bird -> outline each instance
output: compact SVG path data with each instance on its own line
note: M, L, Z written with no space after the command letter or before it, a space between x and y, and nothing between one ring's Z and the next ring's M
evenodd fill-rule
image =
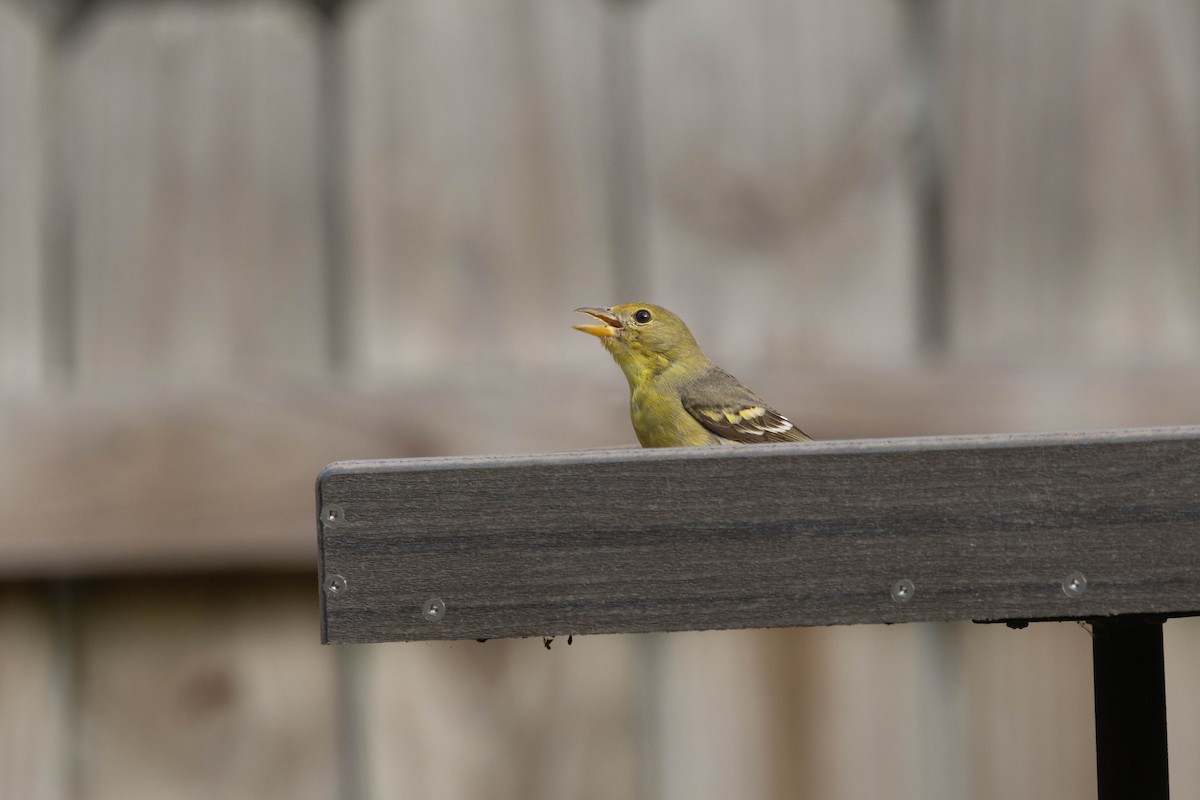
M623 371L629 383L631 420L638 439L644 448L805 441L812 439L740 382L708 359L681 318L663 307L648 303L633 303L608 307L582 307L575 310L591 316L599 322L575 325L575 329L597 337Z

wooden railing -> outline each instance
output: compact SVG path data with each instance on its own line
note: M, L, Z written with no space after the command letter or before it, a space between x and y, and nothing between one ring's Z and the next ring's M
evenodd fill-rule
M824 442L746 447L600 451L523 456L339 462L328 467L317 482L324 641L331 643L572 635L605 633L960 620L1002 621L1018 627L1035 620L1079 619L1093 623L1100 798L1167 796L1161 625L1167 617L1200 614L1200 426L1059 434L1029 434Z

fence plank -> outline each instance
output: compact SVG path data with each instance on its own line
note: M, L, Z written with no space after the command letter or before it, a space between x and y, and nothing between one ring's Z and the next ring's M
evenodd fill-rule
M1200 698L1194 690L1196 667L1200 662L1200 617L1173 621L1164 627L1164 649L1168 718L1168 752L1174 754L1188 754L1200 752ZM1200 763L1189 757L1174 757L1170 765L1171 795L1179 798L1200 796Z
M349 321L352 353L362 371L376 376L399 370L443 369L448 362L465 371L495 371L566 359L576 350L567 326L572 307L611 302L606 120L609 113L602 84L605 3L552 0L480 4L458 0L420 0L416 2L374 2L352 7L346 22L348 159L346 231L348 260L352 267Z
M349 453L384 455L431 452L427 433L389 413L392 401L365 402L340 392L307 394L292 389L273 392L218 392L169 395L150 393L4 406L0 419L0 577L24 577L238 569L311 569L315 552L308 530L313 474L331 459Z
M0 796L27 798L31 800L64 800L70 796L70 763L73 752L72 730L68 720L69 666L64 663L62 624L57 615L51 592L44 588L3 584L0 588Z
M364 661L359 693L362 747L368 798L424 797L451 800L551 800L561 798L630 800L648 795L638 788L636 770L642 735L635 698L638 681L645 678L635 658L637 643L629 637L586 637L569 644L563 637L553 642L548 653L539 642L509 641L446 643L420 647L397 645L374 647L355 653Z
M1114 0L1044 3L1028 0L1000 3L975 1L945 4L942 32L948 193L950 335L952 352L970 358L1185 363L1200 355L1200 241L1195 220L1200 219L1200 6L1188 0L1156 0L1135 4Z
M1085 800L1096 797L1095 738L1091 672L1091 642L1086 630L1069 623L1030 626L1027 630L1011 631L999 626L978 626L962 633L954 680L958 712L965 721L962 731L963 765L969 778L960 796L991 800L1015 797L1057 797Z
M343 642L972 619L1083 617L1122 613L1184 613L1200 611L1200 583L1193 564L1200 427L1049 435L1007 435L738 447L331 464L319 481L325 639ZM1064 590L1064 578L1077 570L1087 576L1087 590L1075 597ZM895 582L912 581L907 602L894 600ZM433 598L446 604L434 622L423 616Z
M85 800L172 798L325 798L338 796L336 701L333 654L313 647L314 625L304 595L310 591L310 580L246 574L191 582L147 581L99 584L88 587L80 605L80 731L79 796Z
M317 116L317 62L315 21L300 4L267 1L242 4L179 3L106 7L80 33L80 41L64 53L72 253L76 282L75 350L79 381L93 385L143 381L193 384L231 375L320 374L328 364L322 229L318 199Z
M651 640L648 675L638 676L650 683L643 702L654 705L651 750L655 760L657 786L643 795L668 800L718 800L722 798L773 798L801 794L796 783L781 783L779 773L791 762L779 758L779 751L789 733L805 735L799 731L784 731L778 696L773 694L780 686L770 681L772 669L770 639L761 638L762 631L725 631L642 638ZM803 672L789 676L795 682L806 678ZM804 667L791 660L789 667Z
M721 0L664 0L646 5L637 49L648 195L644 292L652 299L685 314L714 356L748 353L777 368L818 361L853 363L905 360L913 357L917 334L914 192L908 150L912 127L906 89L905 22L900 4L832 0L725 2Z
M770 648L771 709L779 733L774 733L777 765L794 772L777 796L800 792L811 797L874 797L895 786L899 797L950 798L972 794L951 781L964 767L955 745L966 722L955 715L956 680L966 677L941 668L945 663L929 644L939 637L953 637L962 625L927 625L919 626L865 626L758 631Z
M0 193L0 389L36 387L45 372L44 309L42 286L45 188L43 142L49 133L42 126L46 32L22 5L5 0L0 3L0 182L4 188Z

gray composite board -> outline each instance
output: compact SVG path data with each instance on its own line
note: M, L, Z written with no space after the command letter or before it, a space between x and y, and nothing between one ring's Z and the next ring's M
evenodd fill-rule
M328 465L317 482L323 641L338 643L956 620L1083 618L1132 613L1170 616L1200 613L1200 426L1054 434L1017 434L819 442L751 446L343 462ZM1087 579L1083 592L1069 593L1063 583L1073 574ZM431 622L422 611L435 598L445 607ZM895 597L898 582L912 584L902 600Z

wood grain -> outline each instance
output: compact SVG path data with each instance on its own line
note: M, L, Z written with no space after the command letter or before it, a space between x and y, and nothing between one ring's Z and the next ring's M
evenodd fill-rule
M348 453L382 455L433 452L426 433L389 410L390 403L292 389L270 392L144 393L5 404L0 419L0 574L6 578L238 570L312 570L316 550L308 535L313 474L331 459Z
M359 373L375 377L440 371L449 363L474 372L511 370L570 357L575 346L562 334L576 306L614 303L607 186L607 120L615 111L607 107L603 78L605 4L581 0L529 0L481 5L461 0L360 3L349 8L344 31L347 124L346 244L351 267L348 318L352 358Z
M53 590L48 586L0 585L0 796L27 798L31 800L57 800L70 797L72 746L69 667L64 656L64 621L58 613Z
M903 5L856 0L747 0L664 0L643 5L636 54L646 177L645 270L639 283L645 299L665 305L685 317L711 356L724 365L733 354L747 354L757 363L794 368L815 363L897 363L915 356L917 332L915 193L909 151L913 123L907 104L908 59Z
M959 766L966 780L960 791L944 795L994 800L1016 797L1049 797L1091 800L1096 797L1094 713L1091 672L1091 641L1088 630L1074 623L1047 623L1014 632L1002 626L977 626L957 632L954 660L939 658L931 669L945 676L952 696L931 698L931 702L949 702L959 724ZM1172 620L1168 627L1184 621Z
M1065 434L979 436L684 449L346 463L328 466L318 481L319 504L342 509L332 522L323 518L319 535L322 577L344 576L347 589L323 596L324 638L331 642L349 642L974 619L1085 617L1121 613L1183 614L1200 611L1195 555L1200 427ZM1076 570L1087 576L1088 589L1079 597L1067 596L1062 580ZM436 623L423 619L422 606L433 597L444 601L447 613ZM910 602L894 601L890 589L903 578L916 586Z
M1194 678L1200 659L1200 617L1170 621L1164 628L1164 652L1168 718L1168 751L1175 756L1170 765L1171 790L1174 797L1196 796L1200 791L1200 764L1196 759L1177 755L1200 752L1200 698L1194 690Z
M652 795L639 790L639 757L646 738L636 701L638 682L647 679L636 656L639 643L634 637L585 637L568 644L565 638L556 639L548 652L540 641L506 641L377 646L352 650L363 663L359 685L361 755L365 763L364 797L375 800L404 797L456 800L559 800L631 800Z
M670 800L716 800L733 797L766 798L787 796L795 786L777 785L777 776L784 764L773 750L778 727L761 725L763 719L779 720L774 684L768 679L773 652L760 631L723 631L647 637L653 643L641 679L649 683L641 701L652 706L647 711L653 715L651 753L655 754L657 786L645 795ZM747 675L758 676L753 681L744 680ZM804 680L803 672L792 679Z
M65 157L69 167L67 192L76 311L74 329L76 382L87 386L143 384L196 385L237 376L320 375L329 364L323 238L318 190L316 19L299 5L268 0L239 4L177 3L147 6L116 6L95 17L63 53Z
M244 574L190 581L134 581L101 583L87 587L80 599L79 751L78 776L80 800L187 798L326 798L338 796L337 715L333 653L314 646L315 624L307 596L311 579Z
M1156 0L1133 4L1116 0L1055 2L973 0L944 4L941 44L947 92L943 99L948 207L947 231L950 352L967 359L1125 363L1192 363L1200 352L1200 242L1196 222L1200 215L1200 6L1188 0Z
M44 128L43 101L48 32L26 6L5 0L0 1L0 179L4 187L0 194L0 389L33 389L40 383L45 371L46 348L43 285L45 264L43 243L45 217L44 142L50 133Z

